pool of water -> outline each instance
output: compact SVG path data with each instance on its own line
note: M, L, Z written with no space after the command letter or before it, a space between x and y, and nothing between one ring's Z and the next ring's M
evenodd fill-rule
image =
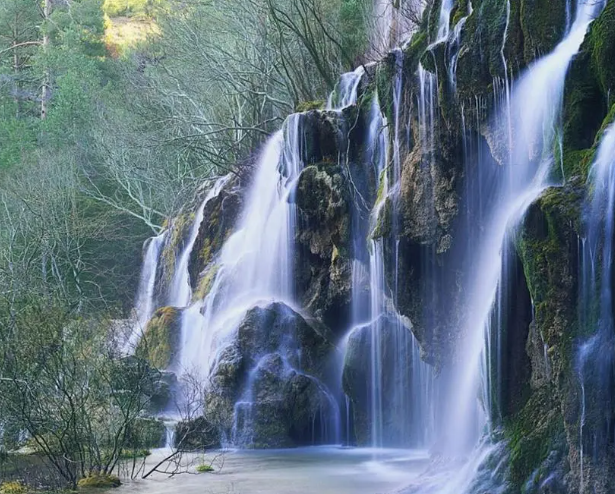
M280 450L234 451L182 458L181 473L172 477L157 473L145 480L126 481L114 494L131 493L164 494L379 494L395 492L407 485L424 470L428 462L427 451L383 449L344 448L331 446ZM164 457L165 451L160 449L147 459L146 468L154 465ZM212 462L215 469L213 473L195 474L197 465Z

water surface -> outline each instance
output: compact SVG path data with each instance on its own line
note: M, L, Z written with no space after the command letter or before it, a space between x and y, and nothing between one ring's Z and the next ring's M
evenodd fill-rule
M202 462L202 457L193 457L188 460L192 465L188 467L189 472L170 478L158 473L146 480L127 482L113 493L182 494L380 494L398 491L418 476L426 467L429 458L425 451L410 450L345 448L330 446L281 450L229 451L214 461L215 473L195 474L196 465ZM165 451L157 451L148 459L147 464L152 465L161 459ZM205 456L207 464L214 457L213 453Z

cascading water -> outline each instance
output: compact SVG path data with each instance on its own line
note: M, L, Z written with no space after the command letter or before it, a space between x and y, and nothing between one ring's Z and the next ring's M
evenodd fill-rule
M576 20L569 33L553 52L536 62L520 80L512 96L511 115L513 126L513 139L512 161L508 164L512 173L505 173L500 186L501 193L498 207L489 221L490 226L479 250L478 270L482 275L477 277L478 283L471 288L468 309L469 316L465 326L466 343L464 354L467 358L453 399L455 414L451 417L449 437L454 441L454 451L476 442L476 436L469 439L463 431L468 431L470 424L476 423L478 407L472 391L478 385L481 356L485 356L484 335L490 319L500 280L504 243L507 233L522 216L525 210L545 187L553 160L553 149L565 78L570 61L581 45L590 22L600 10L601 6L594 2L578 6ZM483 396L488 397L489 391L483 390ZM506 123L508 116L500 119Z
M272 136L261 153L245 206L236 231L225 243L214 262L215 275L208 294L183 311L181 323L181 349L179 359L173 367L178 374L188 374L206 383L219 360L220 353L232 345L240 324L249 310L276 301L292 308L294 300L294 286L293 273L296 214L294 193L303 165L303 143L302 114L295 114L288 117L282 130ZM244 390L235 407L235 422L231 439L248 446L252 436L250 419L254 402L254 378L261 365L270 364L277 358L281 358L283 375L300 374L317 383L326 411L321 408L319 413L328 416L318 419L326 436L319 436L320 440L337 441L339 430L337 405L324 385L312 376L306 376L292 365L296 350L291 341L281 343L275 354L258 355L254 369L250 369ZM205 205L226 183L219 183L200 208L188 242L178 264L179 278L175 283L177 300L190 301L191 295L187 273L187 265L203 215Z
M585 456L588 451L594 461L605 456L606 451L615 441L615 424L612 419L615 408L615 396L613 392L615 381L615 330L613 308L613 289L612 285L613 271L612 261L615 226L615 124L611 124L604 134L589 176L589 180L593 194L588 206L586 227L587 231L582 250L581 295L580 305L582 330L593 332L593 336L581 345L578 354L578 369L581 388L581 415L579 431L579 441L581 480L580 492L584 492Z
M439 16L437 38L434 44L442 42L448 39L450 32L450 19L451 13L455 3L455 0L442 0Z
M511 172L498 173L497 202L486 220L487 226L478 246L470 255L472 271L481 275L473 277L467 289L466 316L462 331L464 339L459 352L459 364L454 370L446 409L451 412L444 418L443 449L450 457L459 457L474 449L465 466L449 477L437 478L433 484L427 483L416 491L427 493L466 493L477 480L477 471L481 464L495 449L487 442L478 442L491 415L491 409L484 410L481 403L489 408L493 382L489 382L487 374L492 364L487 359L499 358L496 348L487 348L489 334L493 334L492 321L496 321L499 292L506 281L501 278L507 262L507 237L522 217L526 209L540 194L547 184L554 158L553 152L565 78L570 61L578 51L590 23L604 4L592 3L580 4L577 9L576 19L568 34L552 53L537 61L520 80L511 96L510 114L497 115L496 124L506 129L510 118L512 125L512 148L507 166ZM481 390L481 400L477 399L477 390Z
M210 292L203 301L198 301L187 310L183 318L181 364L182 369L198 370L201 375L206 376L215 359L218 339L222 339L234 330L246 311L260 300L273 299L292 302L292 277L291 264L295 219L294 206L288 202L302 166L299 151L296 147L299 143L299 116L293 115L287 120L285 132L279 131L271 137L261 154L254 181L238 230L229 238L221 250L217 264L217 272Z
M346 73L342 75L335 88L329 96L327 101L326 110L331 111L340 111L343 109L356 104L357 100L358 90L359 85L365 73L365 69L363 66L359 66L355 71Z
M167 232L164 232L159 235L148 239L142 264L140 281L135 304L135 321L130 334L125 345L127 353L132 353L136 347L149 320L156 308L156 304L154 294L157 269L159 259Z
M353 319L348 337L353 345L360 345L369 350L368 394L366 414L368 418L371 447L399 446L426 447L432 431L433 375L430 367L421 360L420 347L411 331L409 323L398 314L395 306L397 283L387 287L384 250L386 242L394 242L393 251L398 251L396 238L372 238L387 202L391 204L395 218L399 195L401 172L400 144L399 139L403 57L401 50L395 50L396 74L393 83L393 132L389 133L389 125L380 108L378 94L374 94L367 129L367 149L365 165L377 182L378 196L369 215L369 226L367 230L355 228L355 254L357 258L353 264L353 307L364 307L366 303L369 310L353 310ZM393 281L398 278L397 254L391 267ZM363 300L364 292L362 284L367 277L369 284L369 300ZM360 259L368 259L367 270Z

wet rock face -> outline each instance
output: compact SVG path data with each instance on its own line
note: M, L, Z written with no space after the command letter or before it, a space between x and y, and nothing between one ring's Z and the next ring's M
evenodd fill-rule
M268 448L288 447L324 443L335 440L335 416L337 412L334 401L320 383L314 378L291 369L280 354L275 353L264 356L252 372L251 392L253 401L239 402L235 410L237 414L237 422L235 430L235 442L245 447Z
M297 187L296 200L298 215L297 243L295 265L297 295L303 307L334 330L345 331L351 299L351 272L350 245L351 211L347 182L339 165L313 165L307 167L302 173Z
M352 406L355 438L358 445L372 445L376 439L373 436L373 423L377 423L380 430L378 440L389 446L407 447L417 440L413 435L412 423L418 418L413 416L413 403L420 399L418 390L412 390L413 349L410 329L403 324L397 316L390 314L383 314L374 322L354 329L349 336L343 370L343 389L351 401ZM383 399L378 405L379 410L374 418L372 397L375 392Z
M239 178L234 178L223 189L218 196L213 198L205 207L203 218L190 258L188 269L191 283L195 298L203 299L209 290L212 274L208 272L211 263L235 228L242 209L244 191L239 184Z
M206 401L206 415L209 420L220 425L224 435L235 443L247 447L285 447L308 444L321 443L331 431L334 404L321 380L326 373L327 360L332 348L323 335L298 314L282 303L273 303L264 307L254 307L247 312L236 333L220 352L212 371ZM312 427L314 423L323 425L312 433Z
M579 242L580 208L584 191L578 184L572 183L565 187L548 189L529 209L522 225L517 246L535 309L535 316L531 326L526 349L531 363L531 393L528 401L522 409L510 417L509 428L513 433L511 466L514 482L520 484L531 479L529 492L544 492L538 488L551 472L559 472L556 481L566 487L562 490L553 492L612 492L613 469L615 465L612 450L596 457L586 453L596 446L595 438L584 441L583 474L581 479L580 429L581 425L581 391L578 373L578 342L582 340L585 329L579 323L578 301L579 285ZM535 469L551 461L550 470L542 469L536 476L531 477ZM591 384L585 391L589 411L592 398ZM585 418L585 431L592 429L592 417L588 414ZM562 453L555 464L550 456L551 451ZM597 420L603 425L605 416Z

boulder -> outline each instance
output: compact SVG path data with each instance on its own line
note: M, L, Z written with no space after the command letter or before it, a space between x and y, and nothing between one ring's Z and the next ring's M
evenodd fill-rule
M198 417L194 419L181 421L176 425L174 437L174 447L181 451L194 451L212 449L216 449L221 446L220 435L220 431L216 424L212 423L206 417Z
M335 401L325 387L315 378L301 373L290 367L280 354L275 353L264 356L251 374L245 394L245 398L237 404L235 411L237 415L234 431L234 442L244 447L255 448L279 448L332 442L336 440L335 426L338 412Z
M210 375L210 383L206 397L206 417L214 423L218 424L224 437L233 442L248 447L279 447L311 443L312 438L317 442L322 439L319 432L307 440L308 415L311 424L321 412L328 417L333 404L329 403L326 387L321 382L327 374L330 355L333 349L322 326L313 321L309 323L301 316L283 303L276 302L263 307L257 306L247 311L234 336L219 352Z

